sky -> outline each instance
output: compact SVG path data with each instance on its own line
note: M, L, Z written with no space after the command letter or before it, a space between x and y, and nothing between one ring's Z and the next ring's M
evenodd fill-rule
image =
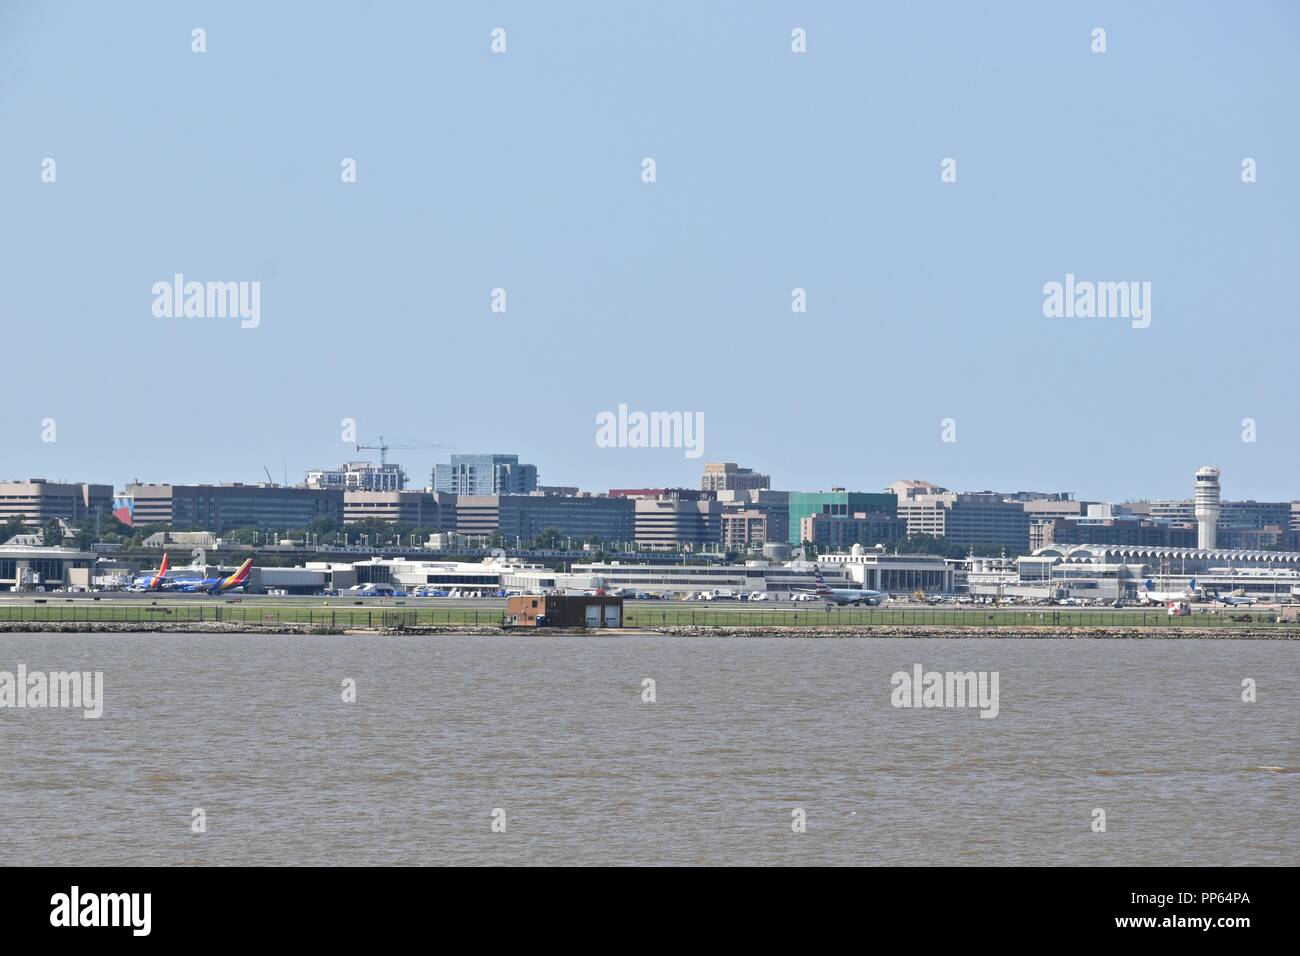
M877 490L903 477L964 489L1068 491L1089 499L1188 498L1197 466L1219 465L1225 498L1300 499L1297 299L1300 5L1289 3L790 3L696 2L604 3L5 3L0 6L0 364L0 479L36 477L110 483L278 480L359 457L344 420L363 444L391 435L449 448L390 452L419 486L450 452L511 452L538 466L541 483L585 488L697 486L704 461L732 460L772 475L774 488ZM1044 315L1044 286L1076 280L1150 283L1150 322ZM596 417L620 407L703 417L702 450L601 446ZM156 315L155 282L260 282L259 320ZM807 311L792 311L793 289L805 289ZM505 312L492 311L493 289L506 290Z

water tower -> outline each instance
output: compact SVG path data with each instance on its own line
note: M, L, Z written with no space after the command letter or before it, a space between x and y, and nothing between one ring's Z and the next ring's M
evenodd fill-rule
M1214 549L1216 545L1217 524L1221 508L1220 503L1220 469L1212 466L1203 466L1195 472L1194 512L1198 527L1198 549Z

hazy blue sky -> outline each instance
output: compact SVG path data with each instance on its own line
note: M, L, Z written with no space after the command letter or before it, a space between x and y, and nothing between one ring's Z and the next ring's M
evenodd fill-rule
M0 6L0 312L5 386L0 425L0 476L106 481L258 480L358 457L340 441L340 420L355 417L361 437L403 435L474 451L513 451L538 465L543 483L606 487L697 483L702 460L734 460L772 473L776 488L877 490L896 478L921 477L957 489L1071 489L1083 497L1189 496L1196 466L1219 464L1226 498L1300 498L1300 334L1297 330L1300 5L1289 3L692 3L339 4L7 2ZM1070 272L1085 280L1152 282L1152 323L1043 317L1043 285ZM261 323L153 317L151 285L180 272L193 281L261 281ZM595 416L618 407L704 413L704 451L597 448ZM439 453L393 453L422 485ZM488 311L493 287L508 289L508 312ZM808 313L791 313L791 288L807 289ZM807 29L807 54L790 52L792 28ZM507 53L489 51L492 28L507 29ZM1241 183L1242 158L1258 161L1258 183ZM343 158L358 160L358 183L341 183ZM192 28L207 30L207 53L191 53ZM957 159L957 183L939 181L944 158ZM657 183L641 182L642 158L657 160ZM1092 28L1106 28L1107 52L1091 52ZM57 160L57 183L40 182L44 158ZM940 441L943 418L956 419L957 442ZM1244 417L1257 420L1258 441L1240 440ZM57 441L42 442L44 418L56 420Z

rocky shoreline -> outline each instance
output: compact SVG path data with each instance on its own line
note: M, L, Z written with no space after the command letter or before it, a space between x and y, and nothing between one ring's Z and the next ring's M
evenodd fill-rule
M1027 626L1009 625L988 627L948 625L802 626L721 626L683 625L609 630L513 628L483 625L433 625L390 627L332 627L320 624L294 623L210 622L0 622L0 633L112 634L117 633L318 635L510 635L522 637L545 635L581 635L610 638L629 635L654 635L701 638L775 637L805 639L889 638L1008 639L1147 639L1164 640L1211 639L1300 641L1300 628L1276 628L1241 626L1218 627L1074 626Z

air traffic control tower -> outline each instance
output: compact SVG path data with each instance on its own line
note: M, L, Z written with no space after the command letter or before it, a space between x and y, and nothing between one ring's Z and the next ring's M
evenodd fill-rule
M1221 508L1220 503L1220 469L1212 466L1203 466L1195 472L1194 512L1198 527L1198 548L1203 550L1216 548L1217 524Z

